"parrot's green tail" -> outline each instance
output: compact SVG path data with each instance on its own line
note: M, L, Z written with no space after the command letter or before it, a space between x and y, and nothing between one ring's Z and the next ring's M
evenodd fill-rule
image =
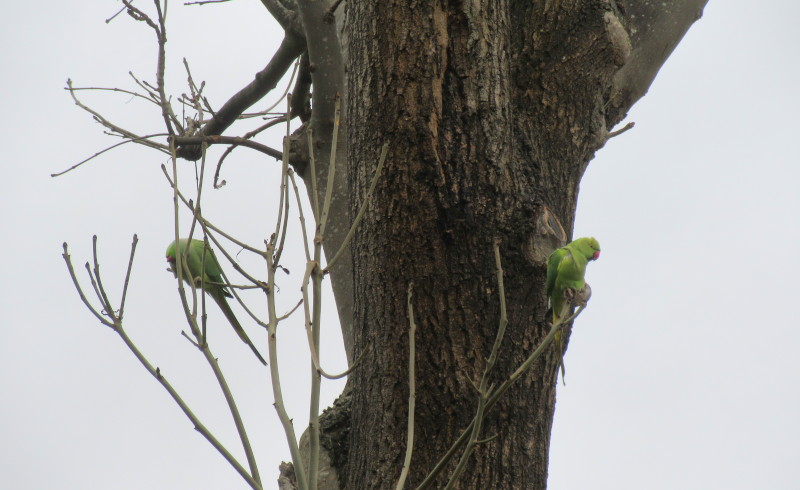
M553 344L557 350L559 357L559 366L561 374L562 382L565 386L565 370L563 354L564 354L564 348L562 336L562 332L560 329L555 335L553 339Z
M248 345L261 363L266 366L267 363L249 338L236 317L233 312L224 296L224 290L220 289L220 291L210 294L217 303L225 316L243 342Z

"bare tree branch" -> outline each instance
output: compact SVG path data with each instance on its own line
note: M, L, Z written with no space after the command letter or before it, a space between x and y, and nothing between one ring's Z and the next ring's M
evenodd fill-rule
M183 131L182 125L172 109L166 94L164 79L166 60L165 46L167 41L166 33L165 14L161 6L160 0L154 0L157 16L158 23L152 20L149 16L139 9L132 6L129 0L122 0L124 5L127 7L129 15L137 21L143 21L154 30L158 41L158 50L156 76L156 90L158 94L159 104L162 110L162 115L169 134L172 135L176 133L173 125L177 127L181 134Z
M330 132L334 117L336 96L343 94L344 80L344 65L335 25L323 21L323 17L327 11L325 2L313 0L298 0L298 9L303 22L307 49L310 64L314 90L312 96L312 123L318 135L325 136ZM346 101L343 101L342 108L346 107Z
M257 73L254 80L225 103L198 133L198 136L210 136L219 135L226 129L248 108L264 97L269 92L274 89L279 81L291 66L293 62L305 50L302 41L295 36L286 35L277 51L268 64L261 72ZM178 149L178 156L192 161L198 160L201 156L200 149L197 144L183 144ZM177 140L176 144L180 144Z
M52 173L50 177L58 177L67 173L81 166L91 160L111 150L128 143L137 143L144 144L143 141L147 141L151 143L158 144L150 141L148 141L152 138L159 136L167 136L166 132L165 133L155 134L143 136L136 139L126 139L123 141L110 146L77 163L66 169L60 172ZM159 149L161 151L167 153L166 151ZM144 146L150 146L149 144Z
M207 136L176 136L174 139L176 145L197 145L198 149L200 143L215 144L226 144L238 146L242 146L254 149L278 160L282 159L282 152L279 151L257 142L239 137L234 137L215 135ZM182 148L188 148L188 146L182 146Z
M187 246L182 253L176 253L175 272L180 299L183 307L186 319L196 340L193 344L200 350L213 372L216 380L222 391L238 433L251 470L250 479L261 486L261 482L256 460L242 419L235 400L220 367L216 357L212 353L207 341L205 295L201 293L201 327L197 321L197 288L193 278L188 282L191 286L191 293L193 304L190 309L184 286L184 282L189 272L186 254L189 250ZM177 172L177 159L175 155L175 146L171 146L173 172L176 178L172 181L173 195L174 233L177 242L179 233L178 213L180 193L177 186L178 177ZM189 203L194 215L189 234L190 240L196 224L199 220L199 201L202 189L203 177L199 177L197 185L198 204L196 208ZM262 362L264 361L250 342L250 346ZM204 246L202 260L205 260L205 255L208 248ZM200 289L205 290L202 282L206 277L201 277ZM204 237L207 241L207 229L203 227ZM166 172L165 165L161 167ZM204 171L201 166L201 176ZM233 291L238 300L238 295Z
M219 179L222 164L227 157L236 149L238 145L230 145L221 156L217 164L214 176L213 184L215 188L220 188L225 185L225 181L220 182ZM263 131L283 122L288 122L288 118L284 117L276 117L256 129L245 134L243 138L248 140ZM279 158L275 154L276 159ZM280 157L282 160L282 155Z
M274 401L274 406L284 430L294 465L298 470L296 474L298 486L301 490L308 489L308 484L305 472L302 470L304 467L292 421L286 411L283 399L278 366L277 347L277 333L278 317L276 313L274 297L275 291L275 271L272 261L272 254L274 250L274 240L269 242L266 256L267 264L268 286L266 291L269 317L268 338L270 369Z
M134 97L141 98L156 105L159 105L158 101L154 97L153 99L153 94L148 91L148 96L143 95L139 93L123 89L118 88L100 87L73 87L72 90L75 91L88 91L92 90L117 92L133 96Z
M302 31L297 14L292 8L287 8L284 4L277 0L261 0L261 2L282 28L286 31L298 35L302 35Z
M608 35L618 47L622 58L626 58L614 78L614 86L609 98L609 106L607 110L607 124L610 128L620 122L635 102L645 95L658 72L691 25L702 16L702 11L708 0L686 0L678 2L670 2L669 7L659 2L626 2L623 10L606 19Z
M73 88L71 79L68 78L66 90L68 90L76 105L87 112L93 115L94 119L114 133L118 134L131 140L135 140L146 146L165 152L168 152L168 146L149 141L146 138L124 129L106 119L97 112L84 104L78 99Z
M298 11L303 22L313 88L311 117L305 129L314 131L310 153L315 153L315 178L310 177L308 165L297 169L305 182L310 202L324 202L329 172L335 173L329 209L332 218L326 226L324 249L326 258L330 259L341 247L351 223L348 194L347 135L343 124L335 134L340 143L334 146L334 122L336 118L337 95L342 113L346 114L347 102L344 96L344 62L335 24L323 21L328 8L327 2L312 0L297 0ZM331 277L345 348L349 363L353 362L353 286L352 255L348 247L339 259L340 266ZM305 144L291 147L304 149Z
M230 1L232 0L204 0L202 1L186 2L183 4L187 6L194 5L203 5L210 4L225 3Z
M262 486L258 480L257 470L253 469L253 476L248 472L200 420L171 384L162 374L159 368L153 366L128 336L123 327L121 315L115 312L108 300L107 295L100 279L96 245L97 237L93 236L93 260L94 264L93 273L90 269L90 276L93 286L97 288L98 297L103 298L105 315L109 319L103 318L87 300L74 272L66 241L63 245L63 257L66 263L71 278L82 301L101 323L113 329L118 334L129 349L139 361L147 370L165 389L192 423L195 429L212 444L212 445L254 490L261 490ZM138 239L134 236L125 282L126 289L133 257ZM213 361L212 368L216 362L205 344L202 349L208 360ZM235 412L234 418L239 415L234 406L230 408ZM222 378L223 389L228 388ZM250 445L245 436L243 443ZM244 428L239 426L241 419L237 424L237 428ZM215 369L215 374L220 374Z

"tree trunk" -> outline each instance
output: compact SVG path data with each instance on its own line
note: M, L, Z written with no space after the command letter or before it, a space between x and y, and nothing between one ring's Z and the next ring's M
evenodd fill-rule
M361 365L351 376L353 412L344 488L391 488L399 476L405 449L408 389L408 320L405 293L412 282L417 327L415 444L409 485L417 485L473 419L477 403L476 385L485 366L499 323L499 299L492 252L492 240L499 239L503 263L509 325L491 381L498 385L531 353L546 333L545 257L556 246L545 220L548 207L571 236L580 179L595 152L640 93L623 97L614 80L634 49L623 25L627 21L617 3L599 0L523 1L474 0L469 2L386 0L349 0L346 9L348 158L352 211L360 205L373 174L382 143L389 142L389 155L374 198L353 242L354 274L354 356L367 351ZM546 488L549 442L554 407L558 355L551 349L487 416L482 437L495 437L478 446L457 488ZM446 475L434 485L444 486Z

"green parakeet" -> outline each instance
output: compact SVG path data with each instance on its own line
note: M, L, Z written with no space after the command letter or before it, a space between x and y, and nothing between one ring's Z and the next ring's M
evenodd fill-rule
M570 303L567 297L573 296L583 290L586 285L584 277L589 260L598 260L600 253L600 247L598 241L592 237L586 237L577 239L551 253L548 260L546 291L550 301L554 325L559 319L563 320L570 314ZM555 337L555 344L560 352L563 352L562 332L558 331ZM562 357L560 365L563 380L565 371Z
M224 285L221 268L211 248L206 246L203 240L191 239L181 239L171 243L166 250L166 258L170 265L170 270L177 276L176 253L180 253L185 263L183 278L186 282L194 281L195 287L203 287L204 291L212 297L243 342L251 348L261 363L266 366L266 362L251 341L235 316L226 299L232 297Z

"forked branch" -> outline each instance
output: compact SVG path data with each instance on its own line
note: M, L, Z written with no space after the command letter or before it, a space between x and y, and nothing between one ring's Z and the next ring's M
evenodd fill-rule
M103 324L111 328L118 334L129 349L145 368L165 389L192 423L194 427L228 462L253 489L258 490L262 488L258 475L257 469L251 468L253 472L249 473L199 419L163 374L158 367L153 366L133 342L123 328L122 315L128 285L138 238L134 235L130 256L123 286L122 300L120 301L119 314L113 307L99 275L100 269L96 246L97 236L93 237L93 261L94 267L90 267L87 261L86 266L93 286L103 307L99 310L93 306L86 296L75 273L69 253L67 242L63 244L63 257L74 285L82 301L92 314Z

